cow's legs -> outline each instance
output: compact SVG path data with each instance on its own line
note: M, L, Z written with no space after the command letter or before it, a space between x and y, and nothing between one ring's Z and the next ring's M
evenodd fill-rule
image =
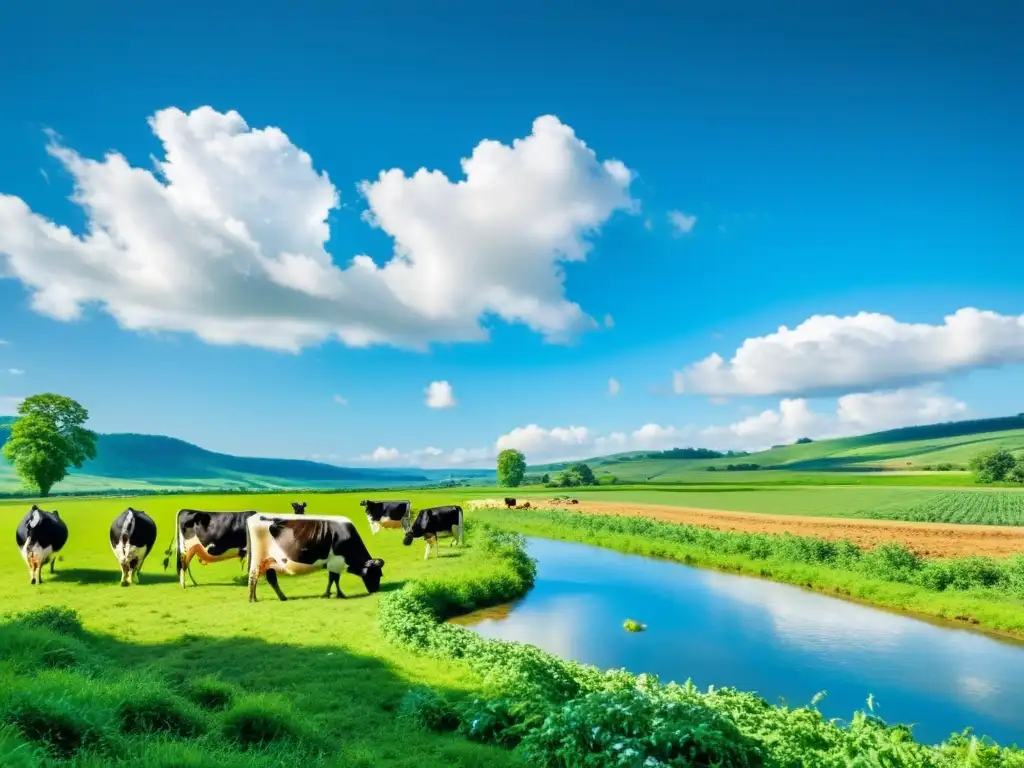
M452 536L452 540L449 545L451 547L457 545L459 540L459 526L457 525L452 528L451 532Z
M428 559L430 555L431 545L431 541L429 536L425 537L426 546L424 559Z
M55 563L57 559L56 554L54 554L54 555L50 561L50 573L53 574L55 573Z
M276 571L272 568L271 568L266 571L266 576L268 584L269 584L282 602L288 600L281 590L278 584L278 579Z
M121 573L120 584L123 588L129 586L130 582L131 573L129 564L124 561L120 561L119 566L120 564Z
M336 590L336 596L339 598L345 598L340 588L340 573L328 571L328 582L326 592L321 596L328 599L331 595L331 586L333 585Z
M186 551L182 559L181 570L179 573L181 587L185 589L185 577L186 573L191 580L194 586L199 586L190 569L190 565L193 558L196 554L195 547Z

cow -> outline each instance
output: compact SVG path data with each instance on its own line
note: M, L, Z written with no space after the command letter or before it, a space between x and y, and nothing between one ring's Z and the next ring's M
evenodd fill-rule
M336 590L336 598L344 598L340 586L340 575L343 570L361 577L368 593L376 593L380 587L384 560L371 557L352 521L344 516L315 516L273 515L261 513L248 518L246 522L249 579L249 602L256 602L256 587L263 574L281 601L288 600L278 585L277 572L293 575L303 574L322 569L328 570L327 588L322 597L330 598L332 584Z
M46 511L34 504L16 528L16 542L30 573L30 584L42 584L42 567L48 562L50 566L50 573L54 574L57 554L68 541L68 529L57 510Z
M147 557L151 553L157 538L157 526L151 517L143 511L129 507L116 517L111 526L109 534L111 549L121 568L121 586L128 587L134 578L135 584L139 583L140 571Z
M506 508L513 509L516 505L516 498L506 497L505 496L504 501Z
M439 556L438 549L438 535L442 534L453 537L450 546L463 543L464 533L463 510L461 506L451 505L421 509L415 520L407 531L403 541L404 546L410 546L415 538L424 538L427 544L424 559L429 558L431 545L434 546L435 556Z
M307 502L291 502L291 506L293 510L294 514L300 515L304 514L307 506Z
M359 504L365 508L372 535L376 535L381 528L401 528L408 531L411 517L411 502L407 500L397 501L382 501L362 500Z
M175 538L165 552L164 569L168 567L172 549L176 551L176 567L180 585L185 588L185 573L197 585L190 569L191 558L196 557L202 565L238 558L244 566L246 555L246 520L257 513L253 510L232 512L181 509L177 514L175 524Z

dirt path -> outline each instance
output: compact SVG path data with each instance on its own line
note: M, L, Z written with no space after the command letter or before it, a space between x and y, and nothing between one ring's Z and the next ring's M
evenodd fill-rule
M870 548L880 543L894 541L902 543L920 555L931 557L950 557L978 554L1001 557L1024 552L1024 527L946 524L762 514L631 503L581 501L574 505L556 503L542 505L593 514L611 514L629 516L642 516L658 520L709 527L713 529L774 534L788 533L830 539L847 539L861 547ZM532 504L541 507L539 499Z

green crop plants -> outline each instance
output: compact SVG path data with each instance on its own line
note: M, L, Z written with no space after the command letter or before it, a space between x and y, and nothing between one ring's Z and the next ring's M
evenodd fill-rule
M469 607L463 600L464 587L457 582L438 580L407 585L381 600L381 628L386 638L437 657L464 659L488 684L487 697L459 701L421 689L409 691L401 710L404 721L429 730L456 731L470 740L510 748L532 765L572 768L691 766L725 766L769 768L880 766L891 768L1019 768L1024 765L1024 752L977 740L967 730L934 747L916 743L908 726L890 726L867 710L854 713L848 724L823 719L814 702L802 708L775 707L757 696L732 689L700 691L691 684L662 684L656 677L615 670L603 672L591 666L563 660L529 645L488 639L444 621L447 612ZM476 591L476 603L505 600L508 584L525 591L533 581L533 569L519 534L477 528L477 540L491 540L490 549L504 561L504 577L488 583L501 585L489 601L484 590ZM896 569L909 565L891 552L879 556Z

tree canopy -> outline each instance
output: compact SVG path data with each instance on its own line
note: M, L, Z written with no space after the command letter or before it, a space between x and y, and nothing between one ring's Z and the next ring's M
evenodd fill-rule
M43 496L48 495L53 486L65 478L69 467L80 469L86 460L96 458L96 434L84 427L89 412L74 399L51 393L43 393L26 398L18 407L19 418L12 424L10 437L3 447L3 453L25 485L36 490Z
M996 448L977 455L970 460L970 469L974 472L976 481L980 483L988 483L1008 481L1019 482L1024 482L1024 457L1019 458L1006 449Z
M498 454L497 461L497 478L499 486L516 487L521 484L526 472L526 463L524 454L516 449L505 449Z

